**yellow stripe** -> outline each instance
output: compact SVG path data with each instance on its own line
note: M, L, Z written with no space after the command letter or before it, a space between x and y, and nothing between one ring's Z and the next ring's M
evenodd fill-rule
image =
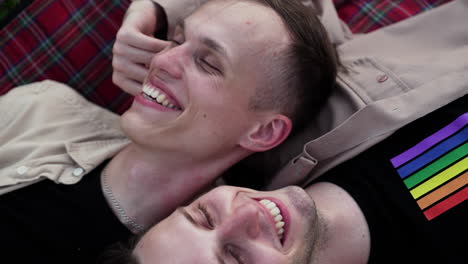
M429 180L410 191L411 195L416 199L430 191L436 188L454 177L462 172L468 168L468 157L467 157L453 165L440 173L434 176Z
M433 191L429 194L425 196L418 200L417 201L417 202L421 209L426 209L424 208L428 207L449 195L455 192L463 187L468 184L468 171L462 174L462 175L442 186L436 190Z

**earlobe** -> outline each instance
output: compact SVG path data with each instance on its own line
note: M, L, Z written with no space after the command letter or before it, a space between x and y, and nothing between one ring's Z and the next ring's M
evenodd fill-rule
M283 115L278 114L264 123L259 124L254 128L250 131L246 138L242 140L241 145L242 147L251 151L258 152L266 151L275 147L282 143L290 134L292 128L292 124L291 120L287 117Z

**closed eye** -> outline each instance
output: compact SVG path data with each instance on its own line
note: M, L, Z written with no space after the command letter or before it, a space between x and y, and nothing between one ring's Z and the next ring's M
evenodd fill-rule
M196 55L195 56L195 60L198 66L205 72L211 74L218 75L222 75L222 71L215 66L210 63L206 60Z
M247 263L245 259L241 253L241 250L237 247L233 245L229 244L225 246L225 250L229 256L230 255L238 264L245 264Z
M205 220L206 227L211 230L214 229L214 220L212 216L209 212L206 206L200 203L198 204L198 208L202 215Z

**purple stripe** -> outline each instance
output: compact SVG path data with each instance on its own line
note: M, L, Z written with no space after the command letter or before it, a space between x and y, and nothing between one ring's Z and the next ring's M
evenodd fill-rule
M395 168L396 168L414 158L433 146L438 143L455 133L462 128L468 123L468 113L465 113L454 121L445 127L422 141L413 147L401 154L391 159L391 162Z

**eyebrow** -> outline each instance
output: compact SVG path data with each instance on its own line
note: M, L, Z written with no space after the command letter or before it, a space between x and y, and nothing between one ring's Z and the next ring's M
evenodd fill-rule
M198 225L193 218L187 211L185 208L181 207L177 209L190 223L196 226L198 226ZM215 255L218 263L221 264L225 264L225 262L221 255L219 253Z
M202 36L201 41L202 43L211 49L223 56L227 58L229 58L228 55L226 48L220 44L220 43L213 39L205 36ZM179 25L185 33L186 25L186 21L184 20L180 22Z

